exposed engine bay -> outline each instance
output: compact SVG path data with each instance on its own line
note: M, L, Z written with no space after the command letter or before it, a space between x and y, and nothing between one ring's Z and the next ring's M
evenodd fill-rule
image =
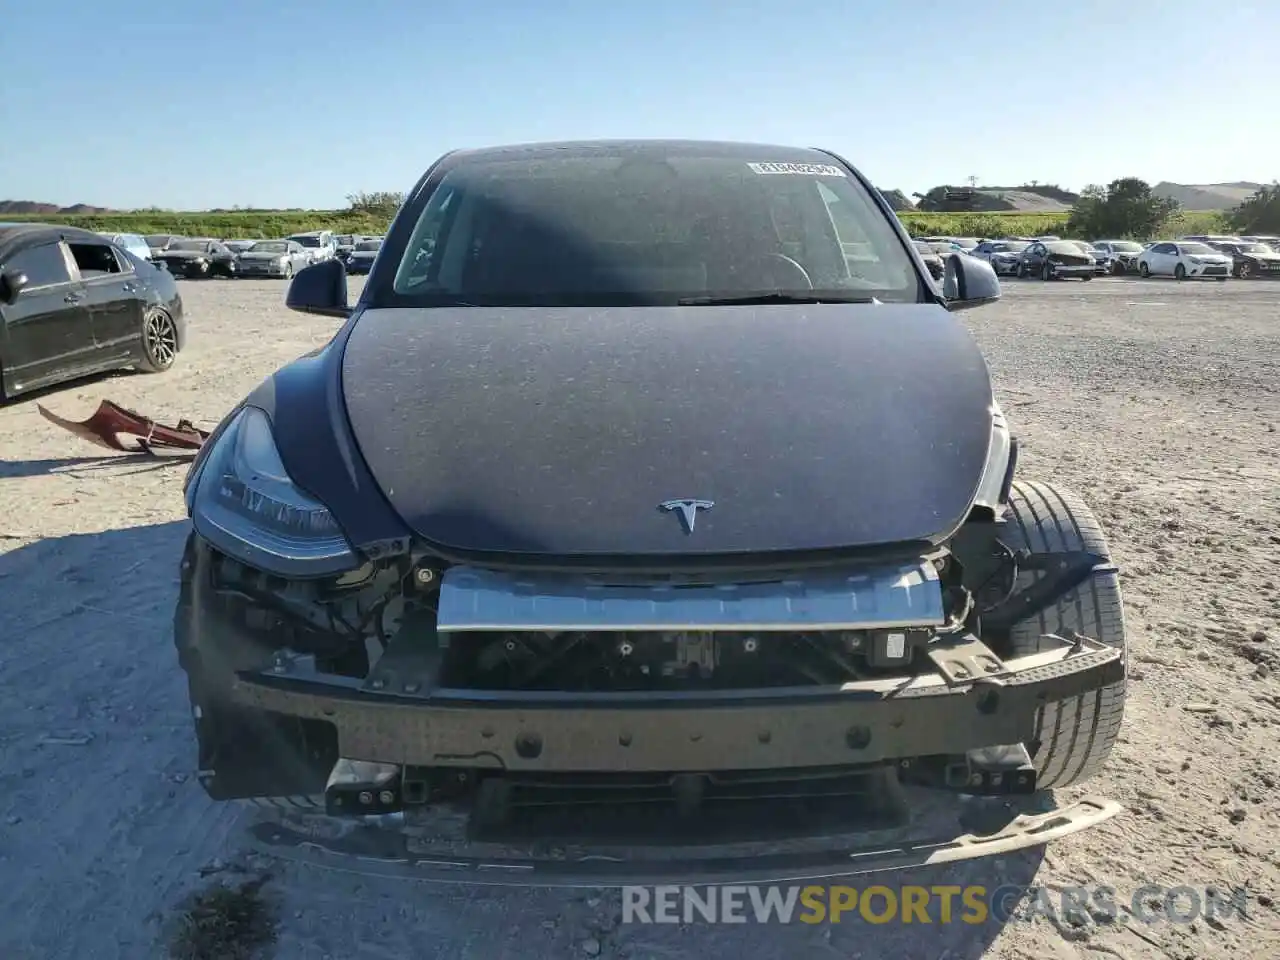
M522 574L504 585L501 574L453 568L441 570L406 560L371 562L350 574L328 580L290 581L273 577L219 554L213 562L211 585L226 614L278 656L313 658L317 672L365 678L391 642L408 631L413 647L432 650L436 684L444 687L496 691L605 691L720 690L832 685L930 670L929 649L979 629L981 616L997 612L991 601L1008 595L1018 566L1007 562L976 592L966 587L954 555L947 554L899 574L809 582L802 588L787 579L760 580L753 584L597 585L601 600L551 595L551 589L581 589L589 597L593 584L537 582ZM754 611L765 623L734 624L736 612ZM491 593L499 587L516 599L505 611ZM842 612L833 605L836 596L860 600ZM468 615L483 609L483 621Z

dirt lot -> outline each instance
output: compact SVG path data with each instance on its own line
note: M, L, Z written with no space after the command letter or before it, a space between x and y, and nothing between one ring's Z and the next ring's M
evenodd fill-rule
M1125 735L1105 775L1089 787L1126 805L1124 815L1033 857L983 861L893 879L921 883L971 883L1110 884L1124 903L1142 884L1248 886L1251 917L1183 924L1019 922L940 926L640 926L619 924L619 893L466 889L400 883L282 864L242 851L246 813L209 804L193 779L194 752L185 693L168 632L182 535L181 466L115 462L41 420L29 399L0 408L0 953L7 958L163 957L187 895L221 881L267 876L263 890L279 921L272 956L287 958L515 957L793 958L797 956L1231 958L1280 955L1280 804L1280 565L1280 283L1187 284L1102 280L1091 283L1007 283L1005 302L966 317L989 354L1007 413L1024 443L1023 473L1074 486L1092 503L1109 531L1126 591L1134 679ZM76 384L40 398L64 416L87 416L103 396L159 415L212 421L278 365L323 342L336 324L286 312L279 283L245 281L184 284L193 342L170 375L120 377Z

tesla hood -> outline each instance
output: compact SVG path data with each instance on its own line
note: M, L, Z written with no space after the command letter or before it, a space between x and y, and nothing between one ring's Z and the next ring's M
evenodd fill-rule
M981 477L991 438L992 387L982 355L961 322L937 305L836 304L617 308L453 308L368 310L359 317L347 343L342 372L345 401L358 446L391 505L420 537L450 550L558 556L720 554L860 548L943 539L964 521ZM662 504L678 500L707 501L701 506Z

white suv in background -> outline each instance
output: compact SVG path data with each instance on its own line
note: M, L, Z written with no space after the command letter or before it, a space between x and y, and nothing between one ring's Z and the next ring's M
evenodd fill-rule
M296 242L303 247L311 258L311 264L335 257L337 244L335 236L331 231L321 230L291 235L285 239Z

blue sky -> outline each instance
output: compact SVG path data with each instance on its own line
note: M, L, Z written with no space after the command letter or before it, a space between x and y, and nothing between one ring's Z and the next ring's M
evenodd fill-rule
M1187 183L1280 177L1280 113L1275 106L1280 0L1215 5L1204 0L1034 2L1007 0L724 2L673 0L615 3L568 0L346 0L219 0L203 4L43 0L9 4L0 27L0 123L0 197L120 207L341 206L354 190L407 190L432 160L447 149L520 141L608 136L721 138L825 146L842 153L882 187L918 190L976 175L983 183L1056 182L1071 189L1125 175Z

